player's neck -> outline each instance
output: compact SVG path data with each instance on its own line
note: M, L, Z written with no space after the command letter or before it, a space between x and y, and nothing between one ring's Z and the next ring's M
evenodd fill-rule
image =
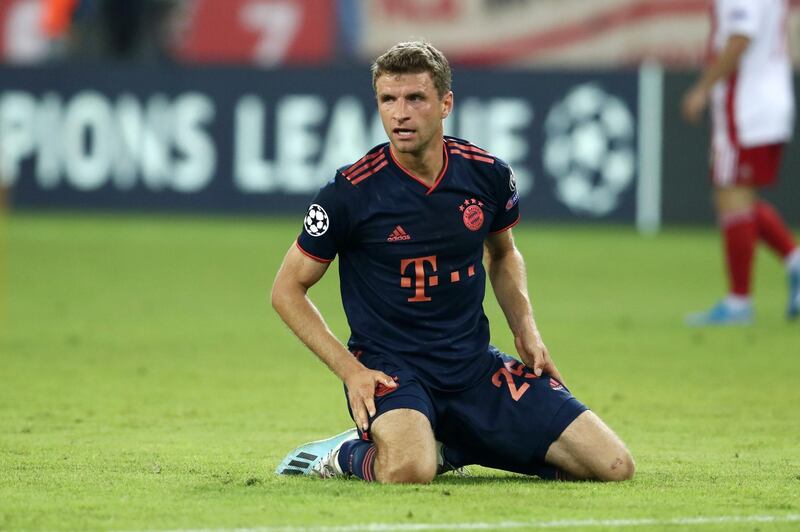
M396 161L400 163L407 171L411 172L413 176L429 186L433 186L440 174L444 163L444 142L442 137L434 141L421 152L398 152L393 145L390 145L390 149Z

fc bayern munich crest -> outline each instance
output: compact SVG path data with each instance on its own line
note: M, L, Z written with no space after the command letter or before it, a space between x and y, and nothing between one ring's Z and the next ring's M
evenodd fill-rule
M478 231L482 226L484 222L483 203L475 198L465 200L459 207L459 209L463 214L463 221L465 226L472 231Z

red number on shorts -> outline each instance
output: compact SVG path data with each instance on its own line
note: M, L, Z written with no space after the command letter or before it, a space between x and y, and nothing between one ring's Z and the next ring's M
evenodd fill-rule
M530 387L529 383L524 383L519 387L516 386L513 380L511 372L505 367L498 369L492 377L492 383L498 388L502 387L501 376L504 378L508 386L511 396L514 401L518 401Z

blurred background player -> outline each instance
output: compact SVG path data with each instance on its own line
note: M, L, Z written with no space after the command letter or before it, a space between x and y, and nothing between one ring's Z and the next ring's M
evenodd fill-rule
M787 33L788 7L786 0L713 0L712 29L709 46L710 63L697 83L685 94L682 111L688 122L697 123L709 102L712 118L711 159L711 179L714 189L715 205L723 240L729 283L729 294L710 310L688 316L689 325L717 325L748 324L752 322L751 280L756 242L761 240L783 259L788 274L789 296L786 315L793 320L800 311L800 253L792 234L776 210L757 195L758 188L776 183L784 146L791 138L794 115L794 99Z
M179 0L140 0L130 1L108 0L42 0L41 19L42 30L49 40L49 58L53 60L65 59L87 61L109 60L127 62L151 63L170 60L170 45L177 28L176 19L182 5Z
M513 173L507 164L467 141L443 135L443 122L453 109L450 68L443 54L427 42L408 42L395 45L372 64L373 82L380 117L390 142L376 146L356 163L339 169L312 202L296 245L291 246L275 279L272 295L273 306L290 328L345 384L350 412L359 429L294 449L277 468L281 474L352 475L385 483L425 483L431 481L446 462L453 467L473 464L554 479L626 480L633 476L634 462L621 440L565 388L535 323L528 295L524 261L513 240L511 229L519 220L518 197ZM321 279L338 253L342 303L352 332L346 348L335 338L307 296L307 290ZM496 297L508 321L522 363L489 345L489 324L482 307L487 273ZM447 446L443 454L436 440Z

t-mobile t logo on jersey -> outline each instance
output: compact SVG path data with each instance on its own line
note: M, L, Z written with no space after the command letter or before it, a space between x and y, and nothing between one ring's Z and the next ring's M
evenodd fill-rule
M431 301L431 298L425 294L426 279L428 287L433 287L439 285L439 275L431 275L426 277L425 272L425 263L430 264L433 273L437 273L437 259L435 255L422 257L402 259L400 265L401 280L400 285L404 288L409 288L413 287L415 290L414 296L407 299L410 302L424 302ZM455 270L450 273L450 283L456 283L461 281L461 272ZM469 265L466 269L466 277L471 279L475 274L475 265ZM413 264L414 266L414 277L405 277L406 269Z
M414 265L414 272L413 285L415 289L415 295L407 300L410 302L422 302L432 300L425 293L425 262L430 264L433 272L437 272L437 260L435 255L422 257L406 259L401 259L400 270L401 275L405 274L407 267L412 264ZM401 279L401 287L408 288L412 286L412 278L403 276ZM427 278L429 287L438 286L438 275L432 275Z

